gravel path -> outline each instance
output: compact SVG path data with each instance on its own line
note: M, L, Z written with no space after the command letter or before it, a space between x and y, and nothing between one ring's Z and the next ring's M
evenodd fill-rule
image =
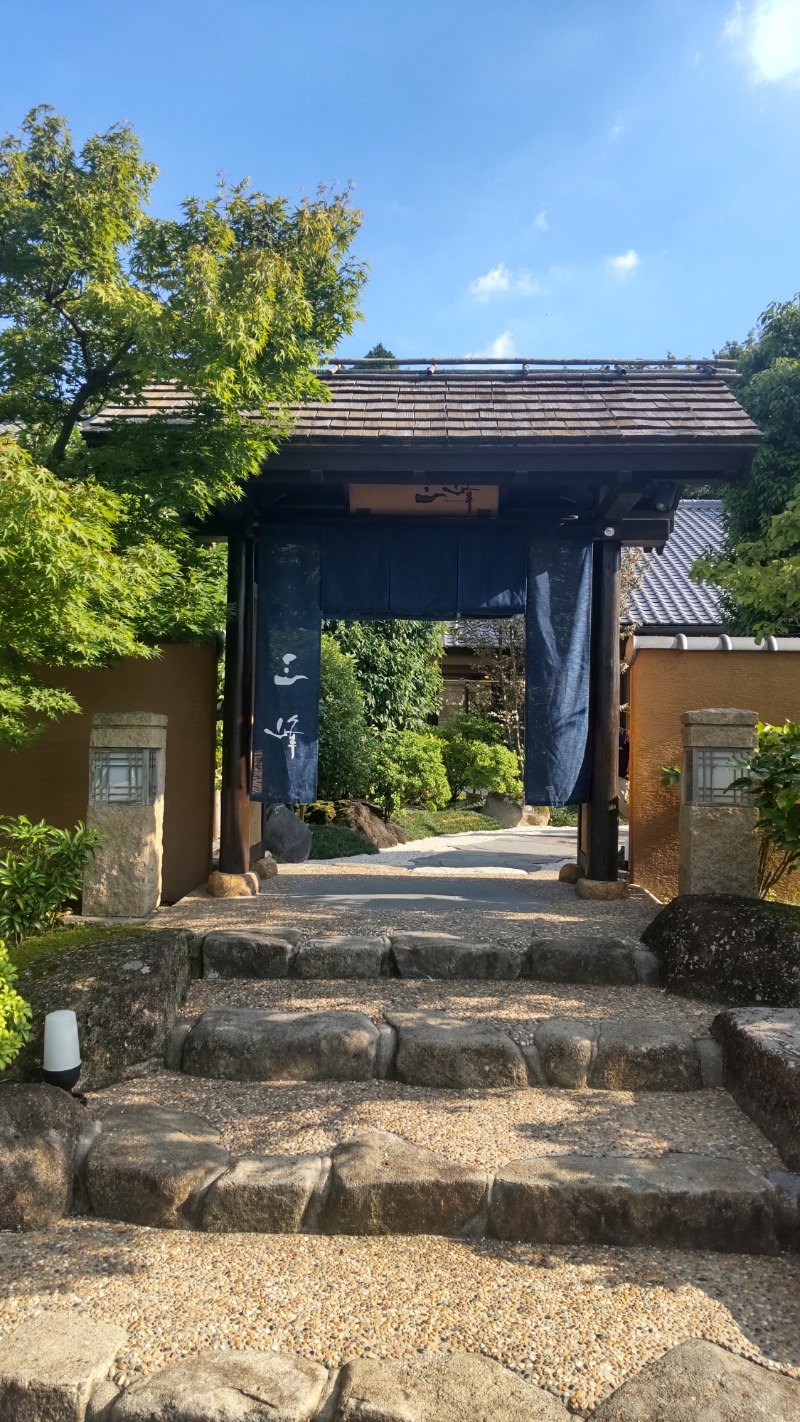
M118 1356L117 1381L131 1380L174 1359L217 1347L288 1348L334 1366L354 1356L402 1357L428 1350L485 1352L547 1388L583 1415L647 1362L688 1338L703 1337L761 1363L767 1360L800 1377L800 1257L753 1258L672 1251L556 1248L450 1241L435 1237L337 1238L306 1236L210 1235L152 1231L93 1221L70 1221L54 1231L31 1236L0 1234L0 1329L7 1331L43 1309L57 1307L127 1328L130 1346Z
M504 853L506 836L499 834L466 835L423 841L372 856L280 866L278 877L266 881L258 898L219 900L200 890L175 905L158 910L152 921L156 926L186 926L202 932L217 928L276 928L282 925L307 929L309 934L334 933L370 934L408 929L458 933L473 940L528 945L533 932L540 935L615 937L633 944L661 906L640 889L629 900L607 903L579 900L572 886L557 882L557 865L575 855L575 832L528 829L514 832L513 840L525 835L534 869L524 873L504 863L459 868L447 861L469 856L474 840L483 860L495 843L498 862L516 858Z
M548 1017L593 1018L649 1018L702 1035L718 1009L714 1005L678 998L658 988L547 984L536 982L482 982L381 979L349 981L275 979L271 980L200 980L194 982L187 997L186 1012L190 1017L217 1006L313 1011L341 1008L366 1013L378 1022L387 1012L443 1010L455 1016L498 1027L526 1044L531 1041L536 1024Z
M120 1084L89 1095L93 1108L124 1103L172 1105L198 1113L219 1128L224 1144L236 1154L327 1152L336 1144L369 1129L388 1130L450 1158L491 1170L520 1157L571 1153L653 1155L674 1151L708 1154L734 1159L768 1172L782 1165L774 1148L722 1089L683 1093L538 1090L443 1091L405 1086L396 1082L274 1084L213 1081L167 1073Z

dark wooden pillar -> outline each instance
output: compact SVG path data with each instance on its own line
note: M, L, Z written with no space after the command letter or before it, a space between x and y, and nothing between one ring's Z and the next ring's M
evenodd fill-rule
M590 723L592 767L588 830L588 878L614 882L618 877L618 791L620 643L620 587L621 543L617 538L608 538L594 545L593 570Z
M250 813L249 788L255 621L254 594L255 546L253 538L232 535L228 542L228 588L229 619L226 628L223 715L222 772L219 869L224 873L240 874L248 871L250 860Z

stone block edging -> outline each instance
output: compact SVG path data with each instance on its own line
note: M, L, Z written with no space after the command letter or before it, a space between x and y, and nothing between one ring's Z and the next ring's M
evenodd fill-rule
M209 1422L246 1422L267 1416L274 1422L355 1422L365 1418L419 1422L499 1422L569 1422L569 1413L558 1397L484 1354L436 1353L400 1359L358 1358L333 1369L287 1350L221 1350L191 1355L120 1388L110 1378L115 1358L128 1341L124 1330L96 1324L73 1312L51 1311L20 1324L16 1331L0 1341L0 1414L5 1422L151 1422L154 1417L169 1417L170 1422L193 1422L200 1415ZM673 1415L685 1422L702 1422L711 1416L746 1417L749 1422L797 1422L800 1417L800 1383L700 1338L677 1345L633 1374L596 1409L597 1422L636 1422L661 1413L660 1404L669 1397Z
M648 949L611 940L588 939L535 939L529 949L507 945L473 943L451 934L430 932L399 932L371 937L336 935L306 939L296 930L279 928L273 931L213 929L198 937L203 957L203 976L210 978L287 978L339 980L391 977L424 979L505 981L536 980L655 986L658 982L658 961Z
M800 1177L781 1170L768 1177L733 1160L674 1153L658 1157L558 1155L526 1158L503 1165L494 1175L442 1156L388 1132L370 1131L338 1145L329 1155L233 1157L219 1145L218 1133L190 1113L140 1105L110 1112L93 1135L81 1169L81 1194L90 1213L122 1222L154 1227L264 1233L294 1232L363 1235L417 1233L561 1244L661 1245L749 1253L771 1253L800 1248Z
M383 1022L376 1023L365 1014L349 1010L310 1012L226 1007L210 1009L194 1020L181 1019L166 1042L165 1066L199 1078L247 1081L282 1081L394 1079L411 1086L440 1089L557 1087L563 1089L690 1091L721 1084L721 1048L709 1037L694 1038L687 1030L649 1018L593 1019L546 1018L537 1024L532 1041L519 1044L510 1032L436 1011L387 1011Z

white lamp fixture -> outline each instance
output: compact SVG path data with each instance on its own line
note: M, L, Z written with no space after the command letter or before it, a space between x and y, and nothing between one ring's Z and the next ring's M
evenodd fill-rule
M81 1062L76 1012L69 1010L59 1010L50 1013L45 1017L44 1038L43 1073L45 1082L62 1088L70 1092L77 1083L81 1069Z

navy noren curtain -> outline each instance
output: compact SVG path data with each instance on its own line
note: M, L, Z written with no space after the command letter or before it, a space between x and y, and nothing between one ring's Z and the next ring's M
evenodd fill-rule
M592 543L542 538L530 540L526 627L525 798L528 804L548 805L581 804L588 798L588 719L592 557Z
M250 798L268 803L309 803L316 800L319 723L321 607L321 553L318 535L277 530L260 540L258 555L258 611L251 784Z
M584 802L589 791L587 755L592 546L555 527L531 539L526 530L474 523L464 527L409 524L396 526L351 524L317 529L274 526L260 541L258 571L258 620L251 798L268 802L308 803L316 798L321 617L370 620L392 617L432 619L509 616L526 610L526 737L525 794L527 803L553 805Z

